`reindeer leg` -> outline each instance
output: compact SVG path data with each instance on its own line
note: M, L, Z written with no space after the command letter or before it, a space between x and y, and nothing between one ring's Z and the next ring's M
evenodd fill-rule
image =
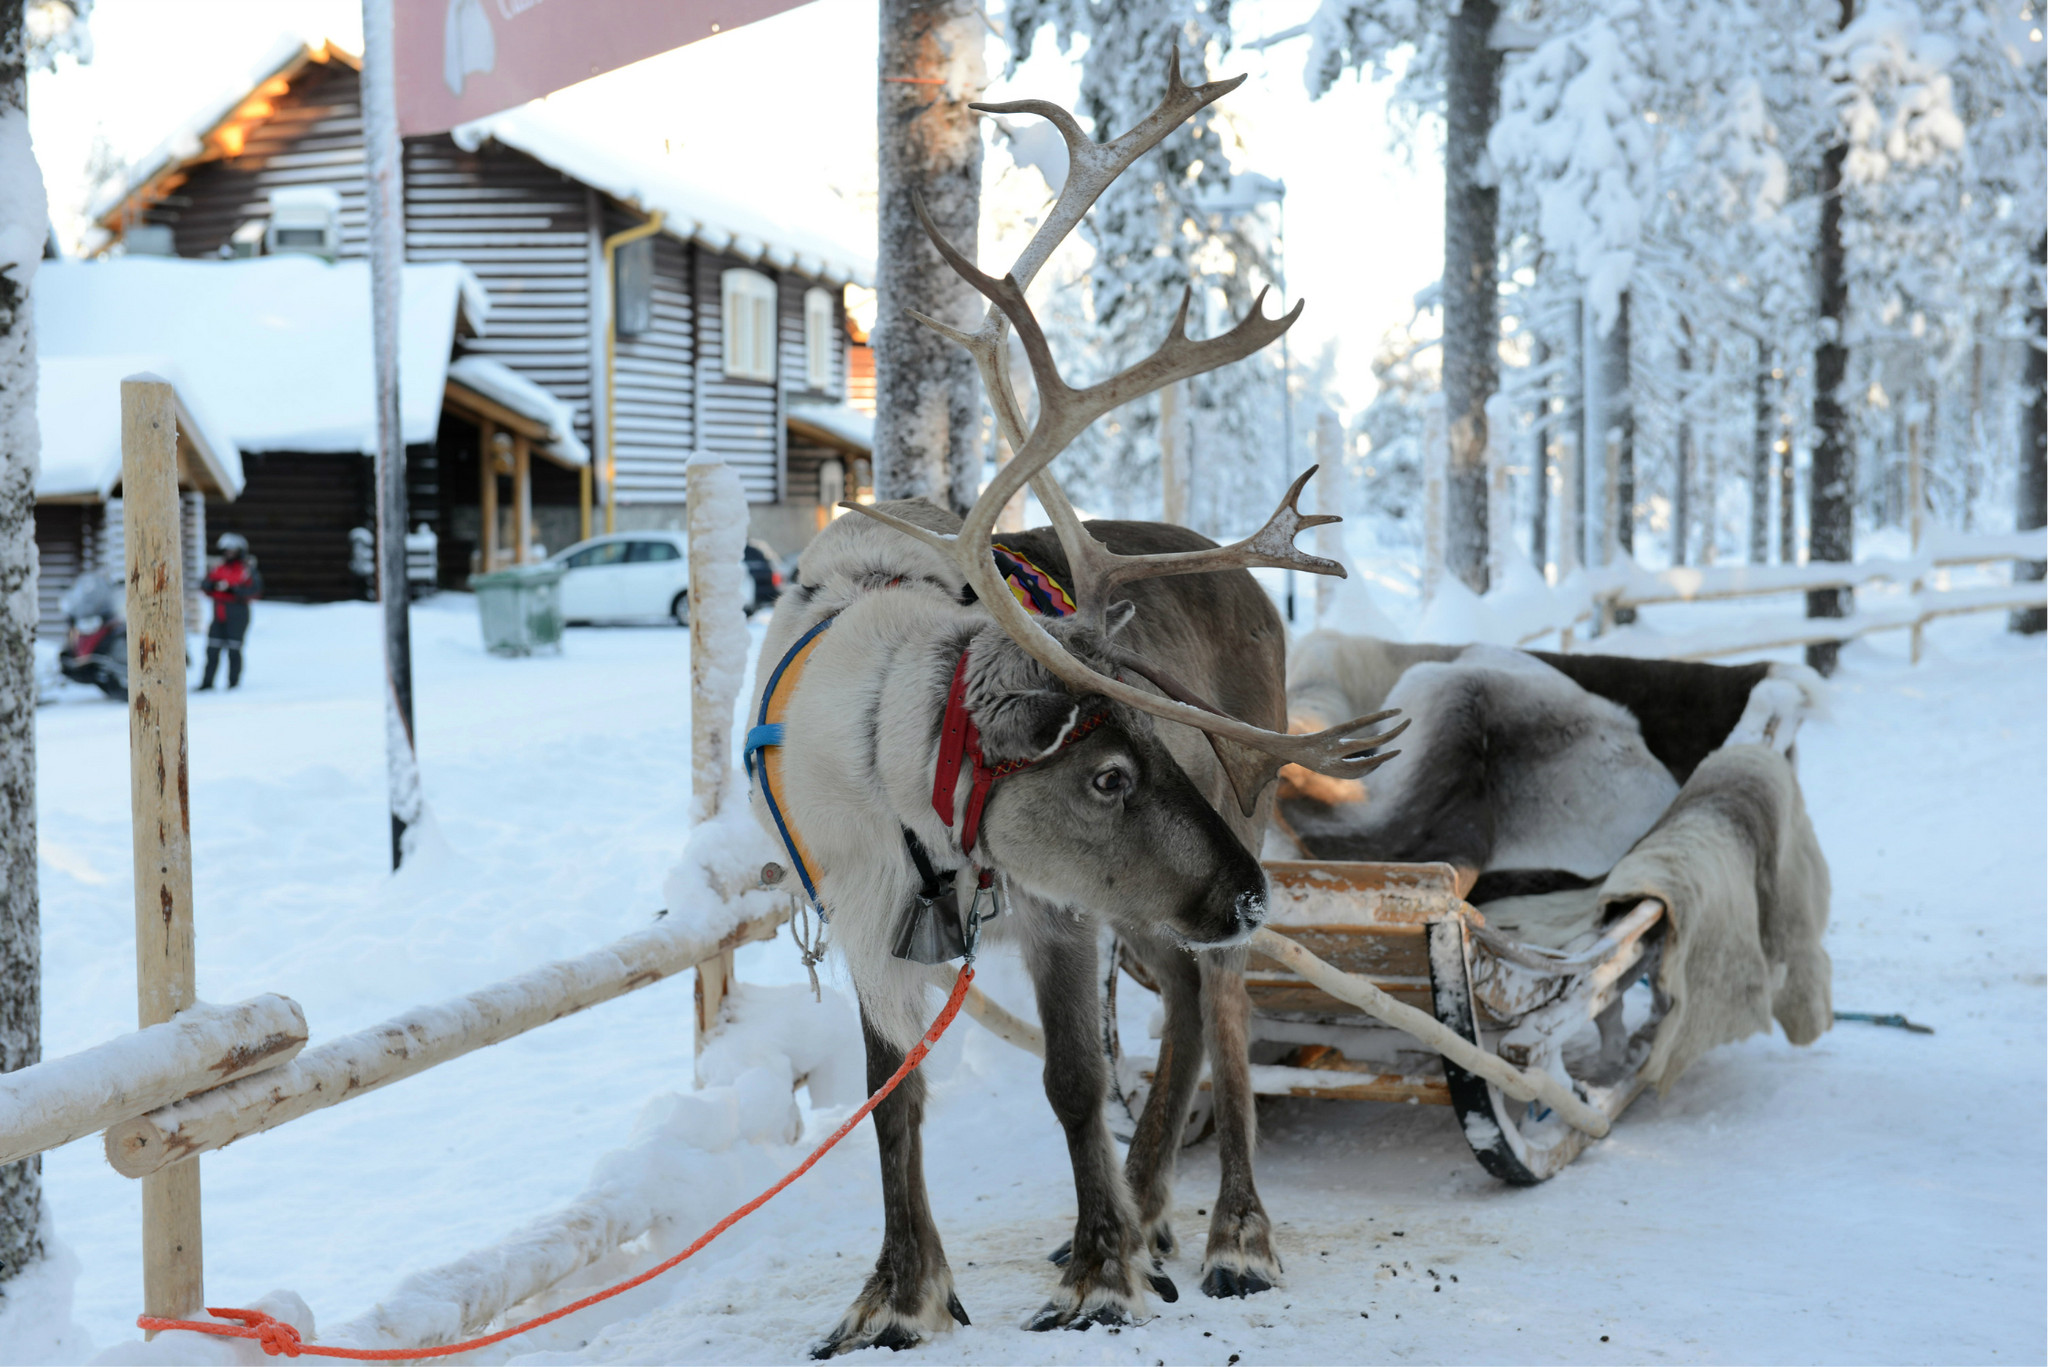
M1248 1050L1250 1003L1244 984L1245 950L1210 951L1199 955L1222 1176L1203 1265L1202 1291L1213 1297L1246 1296L1272 1288L1281 1273L1280 1263L1271 1246L1271 1224L1255 1189L1252 1158L1256 1136L1256 1117Z
M926 1089L922 1073L912 1072L872 1113L879 1143L886 1229L881 1254L863 1289L837 1326L811 1352L812 1358L823 1359L865 1347L909 1348L949 1328L949 1318L964 1326L970 1322L955 1293L952 1278L929 1207L922 1163L921 1130ZM879 1088L901 1065L905 1051L878 1034L862 1009L870 1091Z
M1143 961L1164 998L1165 1018L1153 1085L1133 1136L1125 1166L1127 1180L1137 1204L1141 1232L1156 1264L1178 1250L1168 1217L1174 1172L1205 1048L1201 1005L1202 979L1197 959L1176 946L1148 946Z
M1046 1043L1044 1083L1049 1102L1066 1131L1074 1174L1078 1213L1068 1259L1056 1294L1025 1326L1033 1330L1127 1324L1141 1317L1146 1307L1140 1277L1168 1301L1178 1297L1170 1280L1148 1268L1136 1216L1103 1114L1109 1079L1099 1035L1100 1025L1094 981L1096 951L1092 928L1073 917L1057 913L1034 918L1037 931L1026 944Z

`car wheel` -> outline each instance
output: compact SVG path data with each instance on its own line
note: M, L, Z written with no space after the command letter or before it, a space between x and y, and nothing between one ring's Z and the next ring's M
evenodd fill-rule
M689 620L688 593L684 592L677 595L670 606L670 615L678 626L688 628Z

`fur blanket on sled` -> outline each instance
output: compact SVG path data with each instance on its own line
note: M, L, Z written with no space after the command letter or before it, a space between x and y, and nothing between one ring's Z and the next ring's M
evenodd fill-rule
M1829 913L1830 877L1789 760L1766 745L1730 745L1706 757L1661 819L1608 874L1598 893L1601 920L1623 914L1645 897L1662 900L1672 925L1656 984L1671 1000L1644 1071L1665 1092L1694 1060L1715 1046L1769 1030L1774 1016L1792 1044L1809 1045L1832 1025L1831 960L1822 943Z
M1666 902L1673 927L1657 985L1672 1000L1646 1072L1666 1088L1706 1049L1768 1028L1774 1013L1794 1043L1809 1043L1831 1024L1830 963L1821 942L1828 915L1829 879L1783 740L1773 730L1817 709L1818 679L1801 668L1775 665L1721 666L1396 643L1320 631L1302 642L1290 664L1290 719L1300 730L1385 707L1399 707L1413 720L1396 759L1365 784L1284 783L1279 812L1305 853L1317 859L1453 863L1491 923L1519 937L1556 946L1651 895Z

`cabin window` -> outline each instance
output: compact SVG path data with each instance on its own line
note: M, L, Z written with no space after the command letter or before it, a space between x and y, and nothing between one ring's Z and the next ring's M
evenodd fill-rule
M340 254L342 202L339 193L328 187L282 187L271 192L266 245L271 254L300 253L335 259Z
M617 335L622 338L638 337L649 330L652 324L654 261L654 238L646 237L618 246L615 256L615 298Z
M724 374L729 378L773 382L776 377L776 319L777 297L775 281L755 271L737 268L723 272Z
M832 297L828 291L814 287L806 292L804 303L804 332L807 386L813 391L829 391L833 389L833 336L836 313Z

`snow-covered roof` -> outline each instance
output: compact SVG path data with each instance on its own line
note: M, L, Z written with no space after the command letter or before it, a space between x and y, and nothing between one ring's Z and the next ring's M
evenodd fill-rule
M771 205L752 193L744 204L659 160L628 156L570 129L540 101L455 128L451 135L466 150L495 140L644 212L663 212L666 233L710 248L835 283L874 284L872 248L852 243L856 228L839 235L815 226L830 206L793 200ZM210 100L101 195L92 206L91 217L111 232L119 229L118 217L133 198L158 196L157 182L193 163L231 154L240 147L243 130L269 116L268 96L277 94L308 64L336 61L359 68L359 59L333 45L294 38L284 40L228 90Z
M828 439L838 439L834 443L854 446L864 453L872 453L874 418L844 403L824 403L793 400L787 409L786 419L791 425L809 426Z
M660 161L633 157L600 145L566 126L539 101L454 128L450 136L467 151L494 139L644 212L663 212L665 233L720 251L832 282L874 286L874 265L871 252L813 226L820 205L740 203Z
M135 194L146 189L162 175L213 155L230 155L240 147L239 139L226 131L237 125L257 121L268 115L267 96L284 93L285 85L307 65L338 60L359 69L359 59L331 44L288 35L280 38L244 75L215 94L164 138L155 149L129 166L121 177L109 184L90 206L89 217L103 224Z
M555 457L579 467L590 463L589 451L575 433L575 411L538 385L499 362L478 354L458 358L448 366L448 379L546 428Z
M240 493L244 481L241 452L173 356L159 355L44 356L39 357L37 407L41 454L34 492L37 499L106 499L119 484L122 472L120 384L124 379L146 373L170 382L176 392L178 429L198 458L202 485L231 499Z
M210 415L208 422L242 451L374 452L376 448L368 265L360 260L333 263L297 254L235 261L205 261L142 257L44 264L33 281L40 355L44 358L158 356L182 378L179 388ZM400 349L401 420L407 445L434 441L459 316L481 332L487 313L486 296L472 274L460 264L440 263L404 267Z

